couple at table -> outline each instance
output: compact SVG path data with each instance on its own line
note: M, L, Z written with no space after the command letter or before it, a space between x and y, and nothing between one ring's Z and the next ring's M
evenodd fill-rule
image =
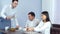
M41 21L39 21L39 20L35 18L35 13L33 12L29 12L28 15L29 20L27 20L25 28L25 31L32 32L30 31L41 32L43 34L50 34L51 22L49 18L49 15L47 11L43 11L41 14Z

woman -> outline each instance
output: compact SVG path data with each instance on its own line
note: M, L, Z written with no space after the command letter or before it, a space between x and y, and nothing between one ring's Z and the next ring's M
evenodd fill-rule
M42 32L42 34L50 34L51 23L49 17L49 15L47 11L43 11L41 14L41 17L42 19L38 26L34 28L29 28L29 31L33 31Z

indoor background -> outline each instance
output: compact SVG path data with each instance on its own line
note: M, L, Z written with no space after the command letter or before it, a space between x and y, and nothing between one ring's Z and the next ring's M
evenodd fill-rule
M17 18L20 25L21 26L25 27L23 26L25 25L27 18L28 20L28 15L27 14L31 11L35 12L36 16L37 19L41 19L40 15L42 11L48 11L49 13L50 19L53 24L60 24L59 21L60 23L60 14L59 16L60 12L60 4L59 6L60 1L59 3L60 0L19 0L19 2L18 6L16 10L17 10ZM11 0L0 0L0 14L1 12L1 11L4 5L7 5L11 3Z

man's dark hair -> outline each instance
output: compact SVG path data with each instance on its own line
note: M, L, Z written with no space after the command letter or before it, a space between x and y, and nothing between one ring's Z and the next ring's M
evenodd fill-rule
M17 1L18 3L18 0L12 0L12 2Z
M35 13L33 12L29 12L28 15L30 14L32 14L30 15L35 17Z
M49 21L50 21L49 15L48 11L43 11L41 14L45 15L47 18L46 17L46 22Z

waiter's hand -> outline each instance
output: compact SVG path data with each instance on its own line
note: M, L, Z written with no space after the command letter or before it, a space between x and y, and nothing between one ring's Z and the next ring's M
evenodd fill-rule
M14 16L7 16L6 19L9 20L12 18L16 17Z
M9 20L11 19L11 16L7 16L6 19Z

